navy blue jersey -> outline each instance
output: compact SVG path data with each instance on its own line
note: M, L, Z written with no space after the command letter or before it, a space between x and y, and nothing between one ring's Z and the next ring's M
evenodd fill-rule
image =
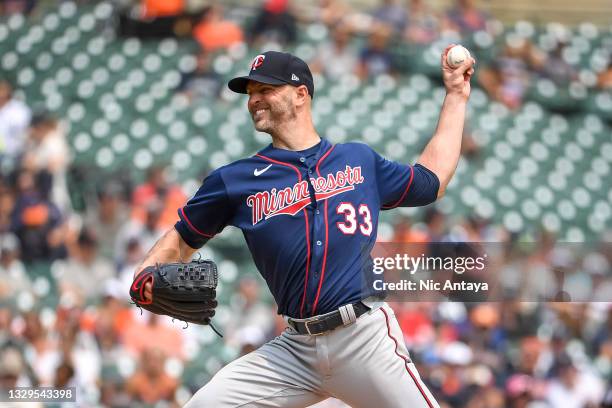
M279 307L278 312L297 319L330 312L345 304L358 301L374 293L364 289L362 282L365 258L371 266L370 252L376 240L379 211L400 206L420 206L433 202L437 197L439 181L433 173L421 165L409 166L386 160L365 144L351 143L332 145L324 139L315 147L299 152L275 148L270 145L252 157L235 162L214 171L206 178L197 192L179 212L180 220L175 227L186 243L193 248L198 248L229 224L241 229L256 266L266 281Z

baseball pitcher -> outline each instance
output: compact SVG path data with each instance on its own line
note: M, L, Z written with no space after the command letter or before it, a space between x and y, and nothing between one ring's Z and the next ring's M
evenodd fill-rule
M223 368L193 396L186 406L190 408L269 407L304 407L333 396L356 408L407 407L439 407L435 399L421 379L403 341L403 336L392 309L362 284L365 262L376 240L379 211L402 206L424 206L442 196L457 166L474 62L472 57L452 68L446 59L450 45L440 57L446 94L435 133L414 165L402 164L385 159L365 144L357 143L334 144L319 136L313 125L311 111L315 92L312 75L306 63L291 54L269 51L254 58L247 76L232 79L228 85L230 90L247 95L247 106L255 128L270 135L273 143L254 155L215 170L203 182L196 194L178 211L180 219L154 246L136 272L131 292L134 299L157 312L176 316L176 311L183 312L184 320L207 324L215 313L216 268L208 263L181 264L229 224L241 229L256 265L266 282L288 324L281 335ZM193 291L200 291L205 299L199 304Z

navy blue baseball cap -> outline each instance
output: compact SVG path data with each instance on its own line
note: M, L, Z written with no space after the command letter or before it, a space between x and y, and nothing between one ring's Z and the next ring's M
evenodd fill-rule
M283 85L288 84L296 87L302 85L306 86L311 97L314 97L314 86L312 74L307 64L301 59L291 54L274 51L269 51L255 57L251 63L249 75L231 79L228 83L228 87L235 92L245 94L248 82L252 80L261 83L273 85Z

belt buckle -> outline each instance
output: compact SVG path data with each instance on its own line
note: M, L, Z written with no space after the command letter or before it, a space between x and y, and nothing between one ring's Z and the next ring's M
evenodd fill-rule
M313 323L319 321L319 319L315 319L311 320L308 320L304 322L305 327L308 334L308 335L313 336L319 336L325 333L326 332L317 333L313 334L310 330L309 325L309 323Z

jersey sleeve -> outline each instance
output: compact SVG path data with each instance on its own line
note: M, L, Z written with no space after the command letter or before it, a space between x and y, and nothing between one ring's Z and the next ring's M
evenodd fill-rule
M438 177L431 171L425 167L419 164L412 166L402 164L386 159L374 151L375 159L375 167L381 206L382 210L398 207L408 207L423 206L434 202L437 198L440 183Z
M231 218L231 207L225 186L219 170L210 174L203 182L201 186L195 194L187 203L184 207L178 209L178 213L180 220L175 224L175 228L187 244L193 248L199 248L215 235L223 230Z

